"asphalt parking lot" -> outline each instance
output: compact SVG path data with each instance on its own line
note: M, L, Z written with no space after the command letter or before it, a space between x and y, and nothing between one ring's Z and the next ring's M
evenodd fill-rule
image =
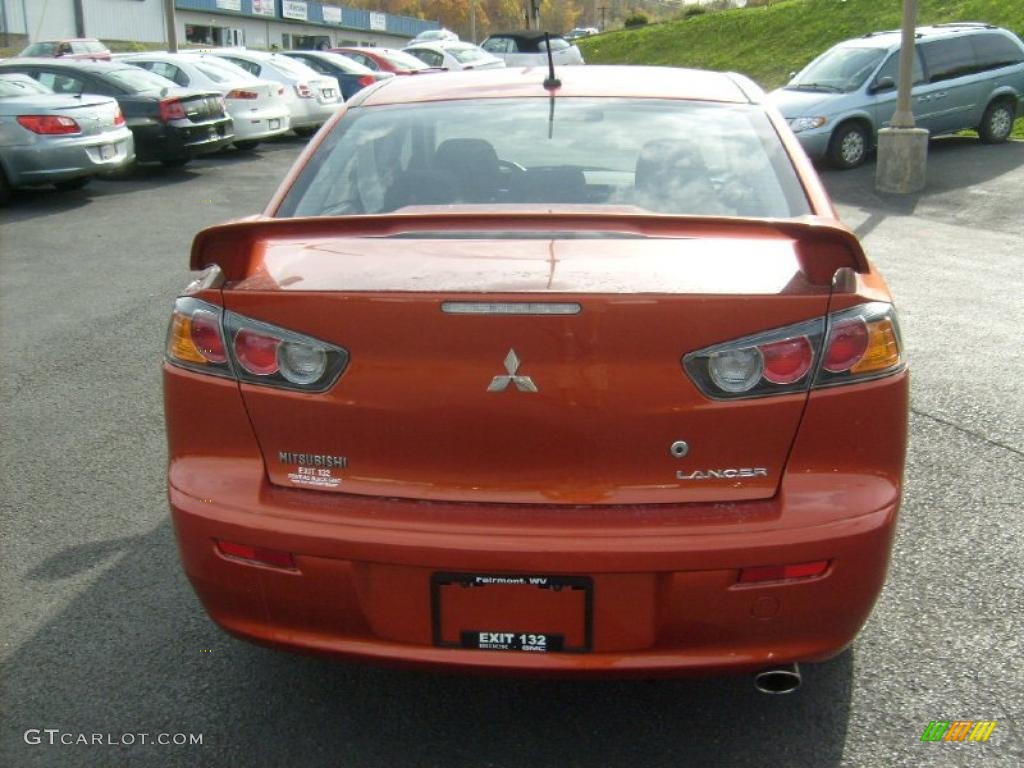
M913 371L911 437L905 501L887 587L855 647L827 664L804 667L804 687L785 698L760 696L747 678L622 682L577 682L456 677L380 670L276 653L226 637L206 618L179 567L164 497L164 447L159 368L170 301L188 280L187 257L192 234L205 225L258 211L304 144L292 138L245 156L225 154L173 171L155 167L75 193L22 192L0 214L0 712L0 766L363 766L460 768L708 766L1019 766L1024 764L1024 554L1024 357L1021 353L1024 237L1024 142L992 148L964 138L932 142L929 190L911 198L878 197L871 190L873 167L824 175L842 215L858 231L895 291ZM201 746L26 744L28 729L55 729L74 734L202 733ZM919 738L930 720L997 720L988 743L922 743Z

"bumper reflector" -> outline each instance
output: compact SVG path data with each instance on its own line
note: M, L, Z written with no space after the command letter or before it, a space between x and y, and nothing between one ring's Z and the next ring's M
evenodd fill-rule
M738 583L745 583L792 580L809 578L821 575L827 570L830 561L825 560L797 564L753 567L740 569Z
M243 560L262 565L293 570L297 570L295 562L291 553L285 551L261 547L256 547L219 540L216 541L217 550L223 555L232 558Z

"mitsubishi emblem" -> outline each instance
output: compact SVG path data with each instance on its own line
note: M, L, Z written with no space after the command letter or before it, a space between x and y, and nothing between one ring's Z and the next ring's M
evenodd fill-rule
M508 375L499 375L494 377L486 390L490 392L501 392L506 390L510 383L513 383L520 392L528 392L537 393L538 389L530 377L517 375L520 365L520 361L514 350L510 349L504 361L504 365Z

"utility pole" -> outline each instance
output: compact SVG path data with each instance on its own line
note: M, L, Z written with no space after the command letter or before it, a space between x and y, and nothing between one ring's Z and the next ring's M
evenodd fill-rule
M539 10L540 0L530 0L531 6L531 23L530 25L531 29L539 31L540 29L540 21Z
M604 32L606 28L606 14L610 7L607 6L601 6L597 9L601 12L601 31Z
M175 0L164 0L165 18L165 22L167 38L168 52L175 53L178 51L178 47L175 6Z
M471 40L475 45L477 42L476 17L476 0L469 0L470 22L470 34Z
M898 105L889 127L881 129L878 136L878 154L876 166L876 190L883 192L905 194L917 192L923 189L926 183L927 155L929 132L924 129L916 128L912 108L912 78L914 57L916 56L915 43L917 0L903 0L903 12L898 91Z

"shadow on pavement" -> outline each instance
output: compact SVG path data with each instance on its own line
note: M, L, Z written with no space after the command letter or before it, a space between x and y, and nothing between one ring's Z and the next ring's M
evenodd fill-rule
M889 216L929 215L975 223L991 219L999 223L1006 216L1012 221L1019 220L1020 192L1016 184L1011 182L1001 183L1001 178L1024 166L1024 142L1010 142L1000 145L985 145L977 138L954 136L930 140L928 151L927 186L921 193L906 195L883 194L875 191L876 164L872 161L852 171L821 170L821 178L835 203L861 208L870 215L856 230L859 237L863 237Z
M75 546L47 560L28 576L35 581L57 581L105 563L103 573L11 656L2 675L6 713L0 764L14 767L38 765L296 765L494 767L585 766L832 766L840 764L845 742L852 683L852 652L804 670L804 688L788 697L756 694L748 677L671 681L557 681L447 676L377 669L280 653L248 645L222 634L203 614L179 568L169 522L149 533L105 543ZM203 733L203 746L29 746L22 738L26 728L58 728L71 733Z

